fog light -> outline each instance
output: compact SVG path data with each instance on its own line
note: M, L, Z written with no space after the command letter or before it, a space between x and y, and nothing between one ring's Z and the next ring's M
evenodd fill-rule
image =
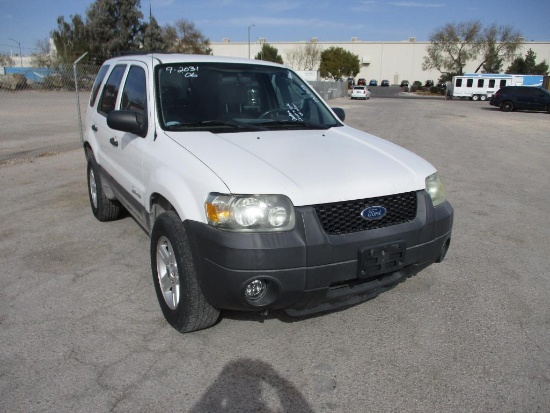
M245 295L247 299L252 300L258 300L265 296L267 289L266 283L261 280L254 280L248 284L245 289Z

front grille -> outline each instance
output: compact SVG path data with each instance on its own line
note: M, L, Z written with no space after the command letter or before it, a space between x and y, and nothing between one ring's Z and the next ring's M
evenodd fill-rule
M417 200L415 191L407 193L364 199L331 203L317 205L313 205L318 217L325 232L332 235L344 234L387 227L412 221L416 217L417 209ZM361 212L371 206L383 206L386 210L386 214L382 219L371 221L362 218Z

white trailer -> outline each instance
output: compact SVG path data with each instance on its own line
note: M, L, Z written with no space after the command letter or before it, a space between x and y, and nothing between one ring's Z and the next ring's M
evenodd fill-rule
M451 91L451 96L454 98L468 99L476 101L490 99L495 92L502 87L507 86L542 86L543 76L539 75L524 75L502 74L467 74L462 76L454 76L452 80Z

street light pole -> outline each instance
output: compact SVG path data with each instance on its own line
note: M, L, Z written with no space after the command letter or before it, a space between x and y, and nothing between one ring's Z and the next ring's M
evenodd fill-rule
M21 68L23 65L21 51L21 47L20 42L14 39L10 38L8 39L15 42L18 44L19 50L20 62Z
M256 27L255 26L253 23L252 25L248 26L248 57L250 60L250 31L252 27Z

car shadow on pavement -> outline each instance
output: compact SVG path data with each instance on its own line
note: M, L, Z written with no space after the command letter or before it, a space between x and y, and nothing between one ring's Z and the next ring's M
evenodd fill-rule
M261 360L243 358L232 361L225 365L218 377L206 390L199 401L190 409L188 413L206 413L226 411L231 412L263 412L267 413L283 411L290 412L313 413L314 411L302 394L290 381L279 375L277 371L269 364Z

